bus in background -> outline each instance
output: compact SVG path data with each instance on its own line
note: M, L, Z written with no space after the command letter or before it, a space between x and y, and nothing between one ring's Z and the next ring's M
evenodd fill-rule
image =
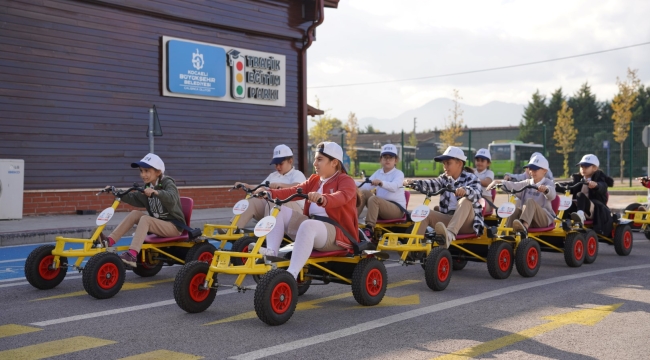
M357 158L356 156L355 167L356 171L359 175L363 170L367 176L371 175L377 170L381 168L381 164L379 163L380 153L380 149L372 148L357 148L356 149ZM416 154L416 147L412 146L404 146L404 150L402 150L401 144L395 144L398 150L399 161L396 166L396 168L403 171L405 176L410 177L416 176L416 172L414 170L414 166ZM402 162L404 162L404 168L402 168Z
M525 143L515 140L506 140L504 141L494 141L488 145L492 160L490 168L494 173L496 177L502 177L507 173L517 174L523 172L523 168L528 162L533 152L543 152L543 144Z

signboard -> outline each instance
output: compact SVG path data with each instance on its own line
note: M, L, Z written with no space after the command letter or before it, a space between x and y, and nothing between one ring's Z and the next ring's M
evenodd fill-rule
M604 142L603 140L603 149L609 149L609 141L605 140Z
M646 126L642 131L642 140L643 144L647 147L650 147L650 126Z
M217 101L236 102L272 106L286 106L286 57L282 55L246 49L163 36L162 41L163 54L162 71L162 96L181 97Z

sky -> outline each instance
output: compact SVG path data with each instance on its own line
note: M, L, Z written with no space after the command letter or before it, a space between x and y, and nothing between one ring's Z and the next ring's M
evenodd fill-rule
M318 88L323 86L405 79L476 70L546 60L650 42L650 0L563 0L511 0L507 1L485 0L448 1L428 0L341 0L337 9L326 9L324 23L317 28L316 40L308 51L308 103L315 106L317 96L320 101L320 108L343 120L353 111L358 118L371 117L390 119L437 98L452 98L454 89L458 89L463 103L478 106L494 101L526 104L537 89L547 96L561 86L565 93L572 94L587 81L600 102L609 99L617 92L616 77L625 78L627 67L638 69L641 82L650 86L650 44L606 53L509 69L446 77L356 86Z

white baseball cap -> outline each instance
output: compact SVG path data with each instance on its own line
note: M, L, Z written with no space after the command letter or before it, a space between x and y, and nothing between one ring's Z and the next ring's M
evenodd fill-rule
M549 164L546 158L540 154L532 157L529 162L525 167L527 167L532 170L544 169L547 170L549 169Z
M475 158L483 158L491 161L491 155L488 149L482 148L480 149L479 149L474 157Z
M597 157L593 154L587 154L582 157L581 161L577 164L575 165L594 165L598 167L599 165L599 161Z
M287 157L292 157L293 155L292 151L287 145L283 144L276 146L273 153L273 158L270 164L270 165L282 163L285 159Z
M451 158L455 158L465 162L467 158L464 153L460 148L452 146L449 146L442 155L435 157L434 160L438 162L442 162L443 161Z
M159 170L163 173L165 172L165 167L164 163L159 156L152 153L149 153L142 158L139 162L132 163L131 166L133 168L153 168Z
M347 172L343 163L343 151L340 145L334 142L322 142L323 147L319 147L317 151L331 158L338 159L341 164L343 170L346 174Z
M392 144L386 144L382 147L381 151L380 156L384 156L382 155L387 154L397 157L398 152L396 146Z

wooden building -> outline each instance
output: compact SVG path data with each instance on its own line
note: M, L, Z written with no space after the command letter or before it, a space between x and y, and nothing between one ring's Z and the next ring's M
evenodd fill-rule
M163 134L155 139L155 151L165 162L168 175L174 177L182 195L194 197L196 208L229 206L243 194L226 191L235 181L260 182L275 168L268 166L274 146L283 143L293 148L299 169L306 169L307 145L306 62L307 50L314 39L314 29L324 21L324 7L336 8L339 0L86 0L4 0L0 6L0 159L25 159L25 179L24 214L72 213L80 209L100 209L111 201L105 197L100 205L94 194L97 189L108 185L125 186L139 179L138 173L128 165L150 152L146 135L150 108L156 106ZM271 106L224 97L215 101L202 98L163 96L170 89L165 82L169 63L165 37L186 42L260 54L258 58L283 59L284 63L273 64L267 70L282 69L282 76L267 78L279 89L284 101ZM204 64L192 62L197 70Z

